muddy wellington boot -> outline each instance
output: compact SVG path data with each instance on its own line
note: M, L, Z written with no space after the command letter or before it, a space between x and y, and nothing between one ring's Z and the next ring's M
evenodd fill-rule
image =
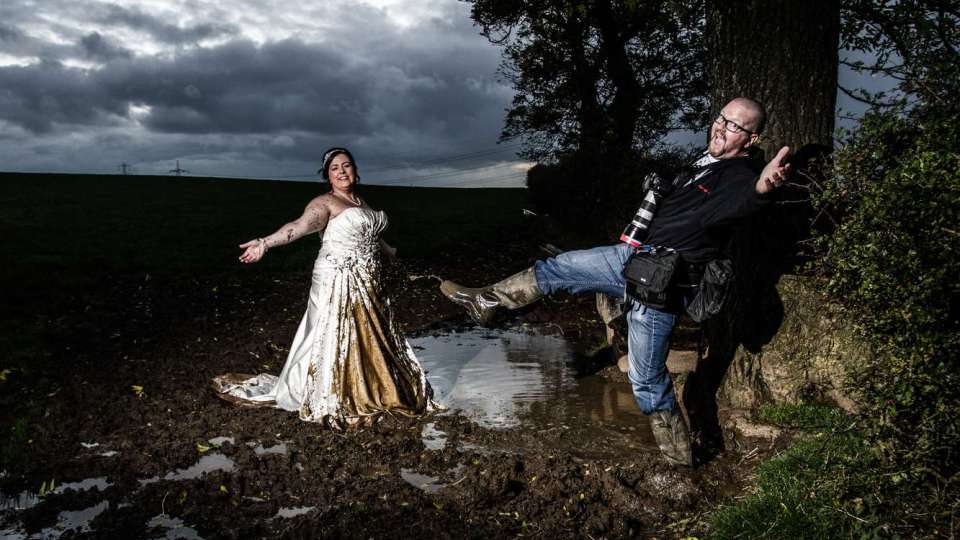
M664 458L672 464L689 467L693 466L691 443L687 426L680 409L677 408L671 411L656 411L650 415L651 430Z
M486 325L491 321L498 307L504 307L510 309L516 309L526 306L541 298L543 294L537 284L534 269L531 267L489 286L480 288L471 288L465 287L448 280L443 281L440 286L441 292L449 299L465 308L470 316L477 324Z

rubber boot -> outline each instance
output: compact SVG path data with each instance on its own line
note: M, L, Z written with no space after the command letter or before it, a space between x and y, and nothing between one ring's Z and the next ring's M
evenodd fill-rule
M650 415L651 430L664 458L672 464L689 467L693 466L691 443L688 429L680 409L677 408L671 411L656 411Z
M531 267L489 286L480 288L471 288L465 287L448 280L443 281L440 286L441 292L449 299L465 308L472 319L479 325L487 325L492 319L498 307L504 307L510 309L516 309L526 306L541 298L543 294L537 284L534 269Z

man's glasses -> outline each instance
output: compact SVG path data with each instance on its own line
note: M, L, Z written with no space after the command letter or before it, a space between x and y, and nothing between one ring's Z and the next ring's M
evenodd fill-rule
M743 132L749 135L753 135L754 133L740 125L728 119L721 113L720 113L714 121L714 123L721 124L722 122L724 129L730 132L736 134Z

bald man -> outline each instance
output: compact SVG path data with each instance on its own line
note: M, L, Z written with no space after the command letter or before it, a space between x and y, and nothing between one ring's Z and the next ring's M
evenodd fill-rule
M684 273L699 269L712 260L725 257L723 252L736 221L758 210L767 202L766 197L783 182L791 167L784 162L790 151L786 146L760 171L748 151L757 141L766 121L764 108L754 100L741 97L726 104L711 124L708 147L689 172L674 180L673 190L662 199L644 240L644 245L673 250L679 253ZM627 284L622 270L635 249L624 243L585 250L566 252L556 257L536 262L534 266L487 287L468 288L446 280L441 285L441 292L448 298L464 307L477 324L488 324L498 307L518 309L556 291L603 293L613 297L625 297ZM651 428L664 458L674 465L693 466L688 428L678 406L666 364L670 337L681 308L645 305L634 298L627 310L629 377L636 403L651 420Z

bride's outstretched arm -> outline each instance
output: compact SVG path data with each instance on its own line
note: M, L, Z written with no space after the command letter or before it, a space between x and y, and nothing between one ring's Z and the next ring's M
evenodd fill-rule
M264 256L268 249L290 243L306 235L323 230L326 226L330 215L329 210L322 198L318 197L309 203L301 217L282 226L278 230L266 237L254 239L240 245L239 247L245 250L238 259L244 263L253 263L258 261Z

